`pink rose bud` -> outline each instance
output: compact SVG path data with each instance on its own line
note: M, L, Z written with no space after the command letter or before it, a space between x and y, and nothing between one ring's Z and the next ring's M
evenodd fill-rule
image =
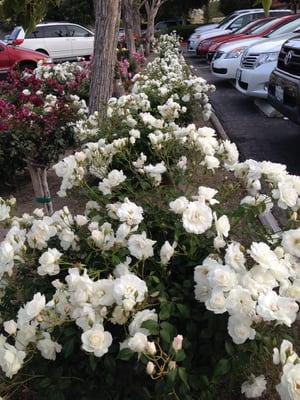
M147 347L147 349L146 349L149 354L154 355L156 354L156 347L154 342L148 342Z
M183 337L182 335L178 335L173 339L172 346L175 351L176 352L180 351L182 348Z

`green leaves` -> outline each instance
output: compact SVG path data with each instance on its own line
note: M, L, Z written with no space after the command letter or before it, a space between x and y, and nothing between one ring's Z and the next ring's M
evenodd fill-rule
M117 359L124 361L128 361L129 360L133 357L135 353L130 350L131 349L125 348L121 350L120 349L119 355L118 353Z
M215 377L222 376L228 373L229 372L231 367L230 362L228 359L221 359L219 361L214 369L214 375Z

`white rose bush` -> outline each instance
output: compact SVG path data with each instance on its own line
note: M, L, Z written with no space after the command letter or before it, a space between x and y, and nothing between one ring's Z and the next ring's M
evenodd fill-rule
M211 127L198 127L190 121L197 107L204 119L209 117L210 109L208 95L214 89L202 80L191 75L179 51L176 35L160 37L155 59L135 78L132 93L109 101L106 122L101 127L95 114L76 123L76 134L82 148L57 163L54 168L61 180L60 197L81 190L87 197L85 212L75 216L65 207L49 216L37 208L32 215L13 216L14 200L0 200L0 219L9 229L0 246L0 306L2 329L0 338L1 396L5 399L148 399L220 399L232 391L239 398L257 398L269 393L272 399L292 400L300 397L299 358L292 345L300 300L300 229L298 216L300 205L300 178L289 175L284 166L268 162L240 161L236 146L228 141L220 141ZM284 216L285 226L275 235L258 222L258 216L274 208Z

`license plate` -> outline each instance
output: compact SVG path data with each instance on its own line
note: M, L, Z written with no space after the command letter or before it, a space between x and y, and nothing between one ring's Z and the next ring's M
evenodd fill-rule
M284 89L280 86L275 86L275 97L278 101L282 103L284 99Z
M236 79L237 81L241 80L242 74L242 70L238 69L237 69L236 75Z

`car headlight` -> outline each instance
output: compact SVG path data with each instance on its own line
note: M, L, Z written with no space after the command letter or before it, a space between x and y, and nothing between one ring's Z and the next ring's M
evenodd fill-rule
M237 48L233 50L225 55L225 59L229 59L238 58L242 55L246 47L240 47L238 48Z
M275 62L278 60L279 52L270 52L266 53L261 53L257 59L255 66L256 68L263 64L270 62Z

